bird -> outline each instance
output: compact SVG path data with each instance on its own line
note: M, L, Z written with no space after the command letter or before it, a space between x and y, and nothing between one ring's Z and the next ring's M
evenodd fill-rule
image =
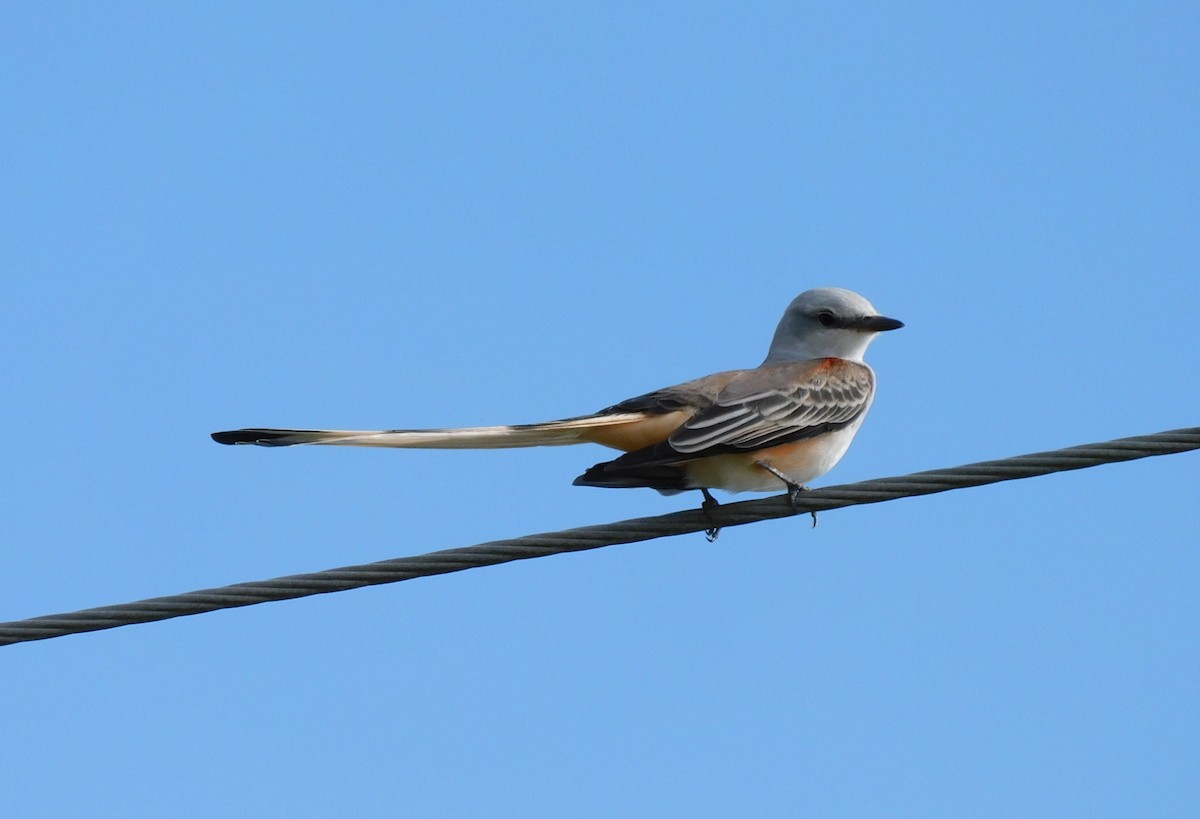
M250 428L211 433L218 444L267 446L316 445L450 449L488 449L597 443L625 453L593 466L574 480L574 485L613 488L649 488L668 495L695 489L703 492L705 509L718 504L709 491L764 492L786 489L794 504L798 492L834 467L848 449L875 397L876 377L863 358L870 343L880 333L904 327L903 321L881 315L865 297L843 288L824 287L804 291L788 305L774 333L765 360L755 368L724 371L627 399L594 413L541 423L463 428L361 431Z

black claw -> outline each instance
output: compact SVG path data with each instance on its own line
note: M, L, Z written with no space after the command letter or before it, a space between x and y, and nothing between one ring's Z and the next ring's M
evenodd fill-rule
M711 521L711 511L721 505L710 493L707 488L700 488L704 498L701 508ZM710 543L715 541L719 535L721 527L713 526L704 531L706 538Z

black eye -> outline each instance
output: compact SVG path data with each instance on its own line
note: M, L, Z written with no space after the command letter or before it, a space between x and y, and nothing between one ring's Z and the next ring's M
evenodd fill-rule
M833 327L838 323L833 313L827 311L823 311L815 315L820 324L825 327Z

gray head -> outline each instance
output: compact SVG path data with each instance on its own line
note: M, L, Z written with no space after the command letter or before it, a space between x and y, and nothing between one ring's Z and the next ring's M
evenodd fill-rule
M819 288L803 292L791 302L778 325L765 364L829 357L843 358L861 362L866 349L877 333L902 327L902 322L882 316L865 298L851 291L838 288Z

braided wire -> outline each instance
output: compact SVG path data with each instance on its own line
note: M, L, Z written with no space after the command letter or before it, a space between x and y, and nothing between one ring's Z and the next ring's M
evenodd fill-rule
M792 502L786 495L722 505L708 512L691 510L502 540L424 554L228 586L60 614L54 614L0 624L0 646L269 602L401 581L513 561L696 532L715 527L729 527L771 519L923 495L1123 461L1200 449L1200 428L1188 428L1032 454L806 491Z

